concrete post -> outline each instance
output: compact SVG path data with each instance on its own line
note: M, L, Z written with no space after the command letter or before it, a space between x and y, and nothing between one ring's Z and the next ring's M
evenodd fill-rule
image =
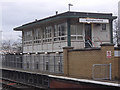
M64 67L64 76L69 76L69 50L74 48L72 47L63 47L63 55Z

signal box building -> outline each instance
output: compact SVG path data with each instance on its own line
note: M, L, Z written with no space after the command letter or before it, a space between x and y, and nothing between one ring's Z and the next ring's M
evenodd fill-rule
M112 25L112 21L117 17L112 16L112 14L100 13L95 13L77 12L67 12L60 14L46 18L40 20L36 20L33 22L26 24L23 25L13 29L17 31L22 31L23 43L23 53L27 53L46 52L59 52L63 51L63 47L70 46L74 47L76 49L84 48L99 47L101 43L113 43L113 36Z
M107 43L113 43L113 35L112 24L114 19L116 19L117 18L110 13L97 13L77 12L66 12L64 13L58 14L50 17L39 20L36 20L33 22L28 23L18 27L14 28L15 31L22 31L23 49L24 57L23 59L25 63L24 68L40 68L41 71L53 72L57 72L59 73L63 72L63 66L62 66L64 62L62 58L63 54L63 47L74 47L74 49L90 48L99 47L100 47L100 44ZM36 54L40 56L38 60L38 56L35 56ZM39 60L40 62L37 61Z

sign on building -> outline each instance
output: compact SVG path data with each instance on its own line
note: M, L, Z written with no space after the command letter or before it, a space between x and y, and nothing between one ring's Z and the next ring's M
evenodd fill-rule
M112 54L111 56L111 51L107 51L107 55L106 53L107 57L107 58L111 58Z
M109 23L109 20L107 19L101 19L89 18L79 18L79 22L84 23Z

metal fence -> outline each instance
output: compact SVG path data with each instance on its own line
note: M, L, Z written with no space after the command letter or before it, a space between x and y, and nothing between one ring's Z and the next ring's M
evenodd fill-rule
M14 82L22 83L26 85L33 86L41 88L45 88L45 87L48 88L49 86L49 77L46 75L42 75L33 73L21 72L18 71L17 73L17 71L3 70L2 78L5 80L16 81ZM30 90L28 88L25 89ZM48 89L44 89L46 90Z
M93 67L92 71L93 69L92 74L93 79L98 80L108 79L111 80L111 64L94 64Z
M41 72L56 73L60 74L61 73L62 75L63 71L63 54L53 55L55 54L50 55L49 53L48 55L42 54L36 54L22 55L6 54L7 55L2 55L2 65L4 68L8 68L19 69L31 71Z

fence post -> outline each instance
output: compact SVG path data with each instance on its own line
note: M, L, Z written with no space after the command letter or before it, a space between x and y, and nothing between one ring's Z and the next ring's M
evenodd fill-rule
M110 71L110 76L109 74L110 77L110 81L112 78L112 69L111 71L112 67L112 64L110 62L110 69L109 67Z

